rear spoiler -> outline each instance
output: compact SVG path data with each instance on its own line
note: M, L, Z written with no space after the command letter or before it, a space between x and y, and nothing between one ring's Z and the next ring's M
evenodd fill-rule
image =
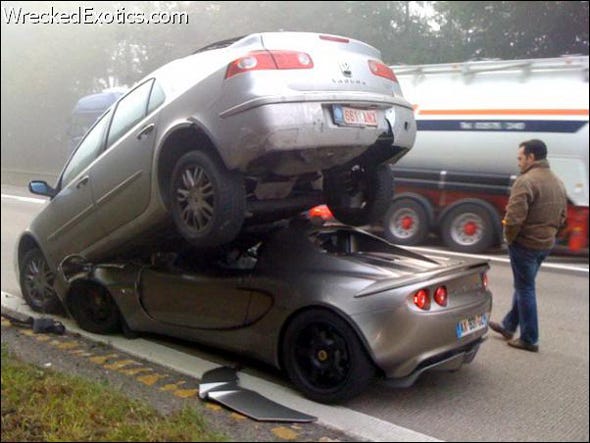
M376 294L382 292L425 281L444 277L450 274L454 274L460 277L472 274L476 271L484 272L490 268L488 261L480 261L473 263L461 263L447 267L441 270L428 271L402 278L397 277L392 279L386 279L371 284L353 296L358 298Z

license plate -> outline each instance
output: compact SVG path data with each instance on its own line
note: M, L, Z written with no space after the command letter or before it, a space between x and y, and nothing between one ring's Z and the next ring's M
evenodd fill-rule
M486 313L482 313L462 320L458 322L456 326L456 330L457 338L461 338L472 333L485 328L488 322L488 317Z
M334 120L337 125L344 126L378 126L377 119L377 112L374 110L366 110L335 105L333 109Z

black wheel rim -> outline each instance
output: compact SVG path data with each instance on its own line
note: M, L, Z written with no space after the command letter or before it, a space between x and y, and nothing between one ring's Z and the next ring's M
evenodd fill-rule
M111 302L107 295L104 292L97 288L90 288L87 294L83 294L79 298L80 309L82 317L88 320L95 325L101 325L106 322L109 321L113 313L113 307Z
M212 182L202 167L196 165L185 168L177 181L176 194L176 199L179 210L180 218L187 227L193 231L198 232L204 232L211 224L214 216L215 206L215 198L214 187Z
M336 389L347 381L351 366L350 352L346 341L336 328L326 323L313 323L300 332L296 339L294 349L297 368L304 381L315 389L326 390Z
M44 258L40 255L34 255L28 262L25 267L23 276L24 280L24 286L31 301L38 306L41 307L45 306L48 302L52 301L56 296L53 286L54 280L54 274L49 268Z

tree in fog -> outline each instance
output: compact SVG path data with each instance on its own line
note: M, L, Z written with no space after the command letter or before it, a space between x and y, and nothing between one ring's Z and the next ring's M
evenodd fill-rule
M459 61L476 58L492 58L511 59L556 57L567 54L588 54L589 39L588 22L589 10L587 1L469 1L465 2L447 1L431 2L437 13L436 20L441 28L436 38L448 43L440 47L446 61ZM423 54L424 59L428 59L428 54Z

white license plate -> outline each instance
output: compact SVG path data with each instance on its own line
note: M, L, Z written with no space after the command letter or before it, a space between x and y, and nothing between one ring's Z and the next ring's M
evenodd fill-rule
M462 320L457 323L456 328L456 333L458 338L461 338L472 333L485 328L488 322L488 317L486 313L482 313Z
M336 124L343 126L378 126L377 117L377 112L374 110L366 110L341 106L335 105L333 108L334 119Z

